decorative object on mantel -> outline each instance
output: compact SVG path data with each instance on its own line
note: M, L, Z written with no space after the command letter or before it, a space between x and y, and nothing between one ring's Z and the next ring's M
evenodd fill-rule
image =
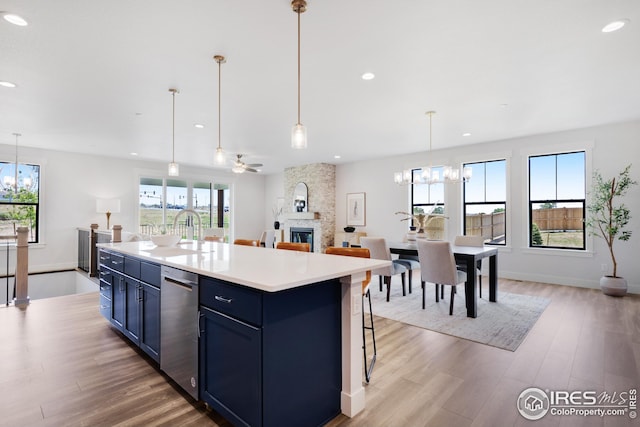
M279 218L282 213L282 207L277 207L279 206L275 205L272 207L272 211L274 218L274 229L279 230L280 226Z
M170 88L169 90L172 94L173 101L172 114L172 160L168 166L168 176L179 176L179 165L175 161L175 95L180 92L174 88Z
M295 212L308 212L308 188L306 184L302 182L300 182L295 185L293 196L293 208Z
M351 226L366 226L366 193L362 192L358 193L347 193L347 224Z
M297 59L297 72L298 76L297 85L297 92L298 96L297 101L297 124L292 128L291 139L291 144L294 149L307 149L307 132L305 126L301 123L300 116L300 78L301 74L300 57L300 15L306 11L307 4L306 0L292 0L291 5L293 10L297 15L297 24L298 28L297 37L298 42Z
M107 230L111 229L110 228L110 217L112 213L120 213L120 199L97 199L96 204L96 213L102 213L106 214L107 222Z
M355 227L351 226L346 226L348 227L344 227L344 231L348 233L351 233L355 231Z
M590 194L591 200L587 208L589 214L586 223L591 235L603 238L607 244L612 263L612 274L603 276L600 280L600 284L603 294L613 296L624 296L627 292L627 280L617 275L617 261L613 249L614 240L629 241L633 231L625 229L631 218L629 209L622 203L615 205L615 201L627 193L630 187L637 184L630 176L631 163L617 176L605 180L597 169L593 174L592 190Z
M458 168L450 166L443 166L443 176L440 177L439 172L432 167L432 117L435 111L427 111L426 113L429 117L429 166L418 169L419 173L417 179L414 180L413 171L410 169L394 173L394 183L403 185L424 184L429 185L439 183L449 183L466 182L470 180L472 176L472 169L469 167L463 167L461 172Z

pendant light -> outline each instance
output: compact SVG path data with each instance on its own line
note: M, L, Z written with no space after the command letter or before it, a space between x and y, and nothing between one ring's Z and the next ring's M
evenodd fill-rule
M437 111L427 111L426 113L429 117L429 166L416 169L419 173L417 179L414 179L413 174L411 170L406 170L394 173L394 179L395 183L404 185L411 184L425 184L452 183L469 182L472 176L472 167L462 167L462 174L460 169L449 166L442 166L443 172L441 177L438 170L432 168L432 117Z
M214 59L218 64L218 103L218 145L216 151L214 162L219 165L223 165L225 162L225 156L221 146L221 64L225 63L226 61L225 57L221 55L215 55Z
M299 149L303 149L307 148L307 133L306 129L300 120L300 76L301 72L300 61L300 14L305 12L307 4L306 0L292 0L291 4L293 11L297 14L298 22L298 49L297 53L298 61L297 65L298 77L298 84L297 88L298 94L297 124L292 129L291 140L292 148Z
M179 176L179 165L175 161L175 94L180 92L176 89L172 88L168 91L172 93L173 100L173 104L172 127L172 160L168 166L168 176Z

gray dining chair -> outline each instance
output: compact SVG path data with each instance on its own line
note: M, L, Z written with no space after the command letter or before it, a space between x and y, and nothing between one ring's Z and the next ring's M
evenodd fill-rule
M459 246L482 247L484 246L484 240L483 236L463 235L455 236L454 245ZM482 261L481 259L476 262L476 272L478 280L479 297L482 298L482 277L481 273L482 265ZM466 272L467 268L466 264L467 263L463 262L456 265L458 269Z
M381 278L381 284L383 280L387 287L386 301L390 301L390 289L392 276L399 274L401 275L403 296L406 296L406 286L405 275L407 271L407 268L392 259L391 254L384 238L370 237L360 237L360 243L363 248L369 249L371 258L392 261L390 266L372 270L372 274L377 275Z
M450 307L449 313L451 316L453 312L454 298L457 285L464 285L467 279L467 273L457 269L454 256L449 242L445 241L432 241L419 239L417 242L418 253L421 269L422 303L422 308L425 309L425 287L426 282L435 283L436 293L436 302L439 302L439 287L447 286L451 286Z
M411 295L412 292L412 282L413 270L420 270L420 264L417 256L413 255L407 255L401 254L393 261L406 267L408 271L408 290Z

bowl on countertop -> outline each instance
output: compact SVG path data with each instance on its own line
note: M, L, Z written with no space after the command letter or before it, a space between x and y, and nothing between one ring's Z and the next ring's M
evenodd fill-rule
M181 235L167 234L160 235L151 235L150 238L153 243L158 246L173 246L177 244L181 239Z
M349 226L345 227L344 226L344 231L350 233L355 231L355 227Z

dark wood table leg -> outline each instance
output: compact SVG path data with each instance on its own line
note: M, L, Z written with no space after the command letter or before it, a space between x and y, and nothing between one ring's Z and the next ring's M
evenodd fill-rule
M492 302L497 302L497 292L498 288L497 271L497 255L491 255L489 261L490 265L489 271L490 289L489 300Z
M475 271L475 262L476 264L475 257L471 256L466 258L467 272L467 280L465 284L465 294L467 313L467 317L471 317L473 318L477 317L477 299Z

